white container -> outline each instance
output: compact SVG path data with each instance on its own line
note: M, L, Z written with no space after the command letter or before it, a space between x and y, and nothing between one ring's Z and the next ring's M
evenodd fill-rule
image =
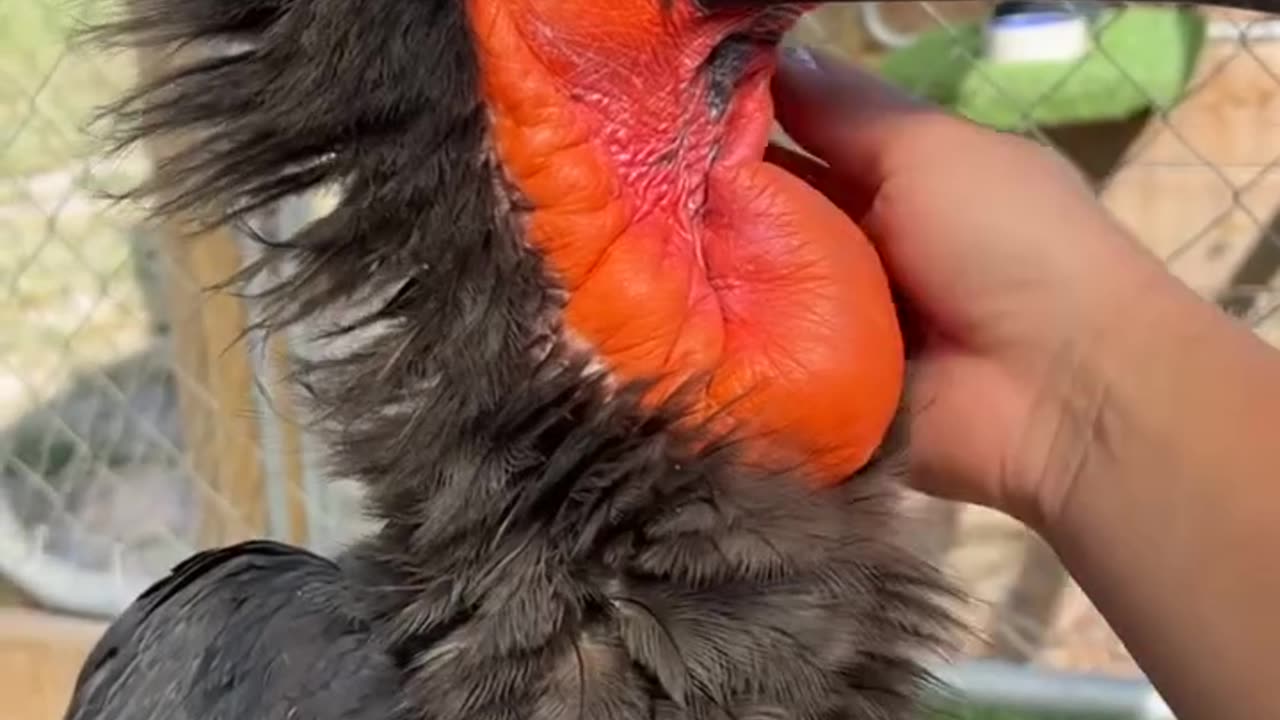
M1006 63L1027 62L1067 62L1081 58L1089 52L1091 40L1089 20L1083 15L1059 10L1036 10L1016 13L990 19L987 24L985 35L987 58L994 62Z

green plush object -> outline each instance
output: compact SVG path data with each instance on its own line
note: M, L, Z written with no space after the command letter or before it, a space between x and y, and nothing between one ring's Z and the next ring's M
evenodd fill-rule
M915 94L948 107L976 122L1005 130L1023 131L1031 127L1096 123L1126 119L1145 111L1167 109L1177 102L1188 83L1204 41L1205 21L1192 10L1134 7L1101 12L1092 25L1093 47L1085 57L1067 62L992 63L983 57L983 27L979 24L959 25L925 33L913 44L888 55L879 68L885 78Z

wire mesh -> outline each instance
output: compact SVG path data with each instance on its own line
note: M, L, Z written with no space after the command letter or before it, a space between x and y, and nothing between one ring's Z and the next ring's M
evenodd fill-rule
M179 237L177 230L145 222L139 208L107 202L106 197L145 178L151 162L147 149L109 157L91 120L97 108L126 90L153 59L92 51L74 39L76 27L112 11L118 0L18 0L0 8L0 266L0 321L5 329L0 348L0 569L23 594L58 608L97 615L113 614L146 583L195 549L255 535L322 541L323 522L300 534L279 517L292 495L304 514L315 514L334 500L329 492L315 491L324 500L303 498L300 478L286 488L281 462L286 424L274 420L259 378L271 375L266 353L235 340L251 308L204 290L244 255L238 238L230 233L193 242Z
M328 548L359 532L358 492L322 481L309 440L276 414L270 393L247 379L273 376L270 353L244 352L238 365L226 359L234 351L215 342L241 328L252 308L193 301L229 252L248 252L231 237L205 251L176 250L171 238L127 206L110 206L96 194L144 178L150 163L145 151L108 161L85 127L94 107L132 84L145 58L95 55L68 42L76 21L100 15L120 0L83 0L70 7L51 0L11 0L0 9L0 365L0 573L27 595L58 609L102 615L114 613L147 581L196 548L264 533ZM1172 97L1151 97L1145 112L1070 127L1037 125L1034 99L1023 106L1018 129L1059 149L1092 179L1105 203L1190 286L1280 345L1280 173L1274 172L1280 157L1280 41L1270 18L1204 9L1208 31L1189 82ZM1125 674L1137 672L1121 646L1042 543L995 513L921 500L936 552L985 604L974 609L973 623L987 629L975 654ZM977 59L963 38L992 7L982 2L901 3L827 7L804 20L792 39L825 47L866 63L931 34L956 42L939 71ZM1129 66L1101 54L1141 94L1150 68ZM312 211L304 201L265 222L296 226ZM246 489L242 476L261 484Z

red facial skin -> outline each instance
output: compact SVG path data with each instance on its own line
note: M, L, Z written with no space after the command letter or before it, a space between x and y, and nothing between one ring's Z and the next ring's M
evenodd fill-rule
M703 64L721 39L760 18L759 10L707 15L685 0L613 0L589 4L561 0L469 0L497 157L532 209L527 233L569 292L564 318L570 331L593 346L621 379L664 378L652 398L658 401L694 372L710 378L697 394L696 420L718 413L747 437L748 456L771 465L802 468L816 487L840 482L864 464L881 441L900 401L904 368L902 340L883 267L870 244L856 225L827 198L764 158L773 111L768 87L776 56L767 44L754 50L725 114L713 118Z

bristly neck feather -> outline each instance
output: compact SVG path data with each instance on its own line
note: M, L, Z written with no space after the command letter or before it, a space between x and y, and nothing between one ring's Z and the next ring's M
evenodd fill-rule
M222 222L323 184L342 186L339 205L245 270L243 280L288 259L291 272L262 295L269 331L366 306L370 309L329 332L326 341L347 344L334 358L304 360L298 378L327 433L334 473L363 480L382 531L350 555L353 576L367 581L371 610L406 669L406 697L440 717L653 716L707 717L725 710L784 708L797 717L904 717L926 675L915 654L939 645L950 621L936 601L947 586L891 543L893 465L878 462L849 486L814 496L787 478L767 478L736 465L731 442L692 452L673 408L644 413L637 386L606 390L602 376L585 370L590 360L563 348L556 319L562 299L537 255L525 245L487 148L487 125L464 5L457 0L365 0L361 2L135 0L128 17L98 34L128 45L232 41L243 48L169 70L107 110L119 123L121 145L172 133L195 139L163 162L137 195L159 199L158 213L192 212Z
M336 209L272 248L236 280L246 280L287 259L292 271L260 295L271 331L294 323L331 321L330 313L365 309L323 329L326 344L348 346L333 359L304 361L299 378L318 416L334 429L336 474L368 479L377 514L393 521L427 500L441 452L481 438L475 425L495 416L533 372L538 344L546 347L558 299L536 256L525 248L495 186L496 171L487 153L485 110L475 89L478 79L462 3L444 0L366 2L367 11L351 13L340 3L301 3L278 0L217 4L203 0L140 0L127 19L102 31L103 36L131 44L237 40L242 48L173 68L107 110L118 123L120 146L164 134L190 135L195 141L160 162L152 179L135 194L158 200L157 214L188 212L223 223L297 193L336 183L342 195Z

